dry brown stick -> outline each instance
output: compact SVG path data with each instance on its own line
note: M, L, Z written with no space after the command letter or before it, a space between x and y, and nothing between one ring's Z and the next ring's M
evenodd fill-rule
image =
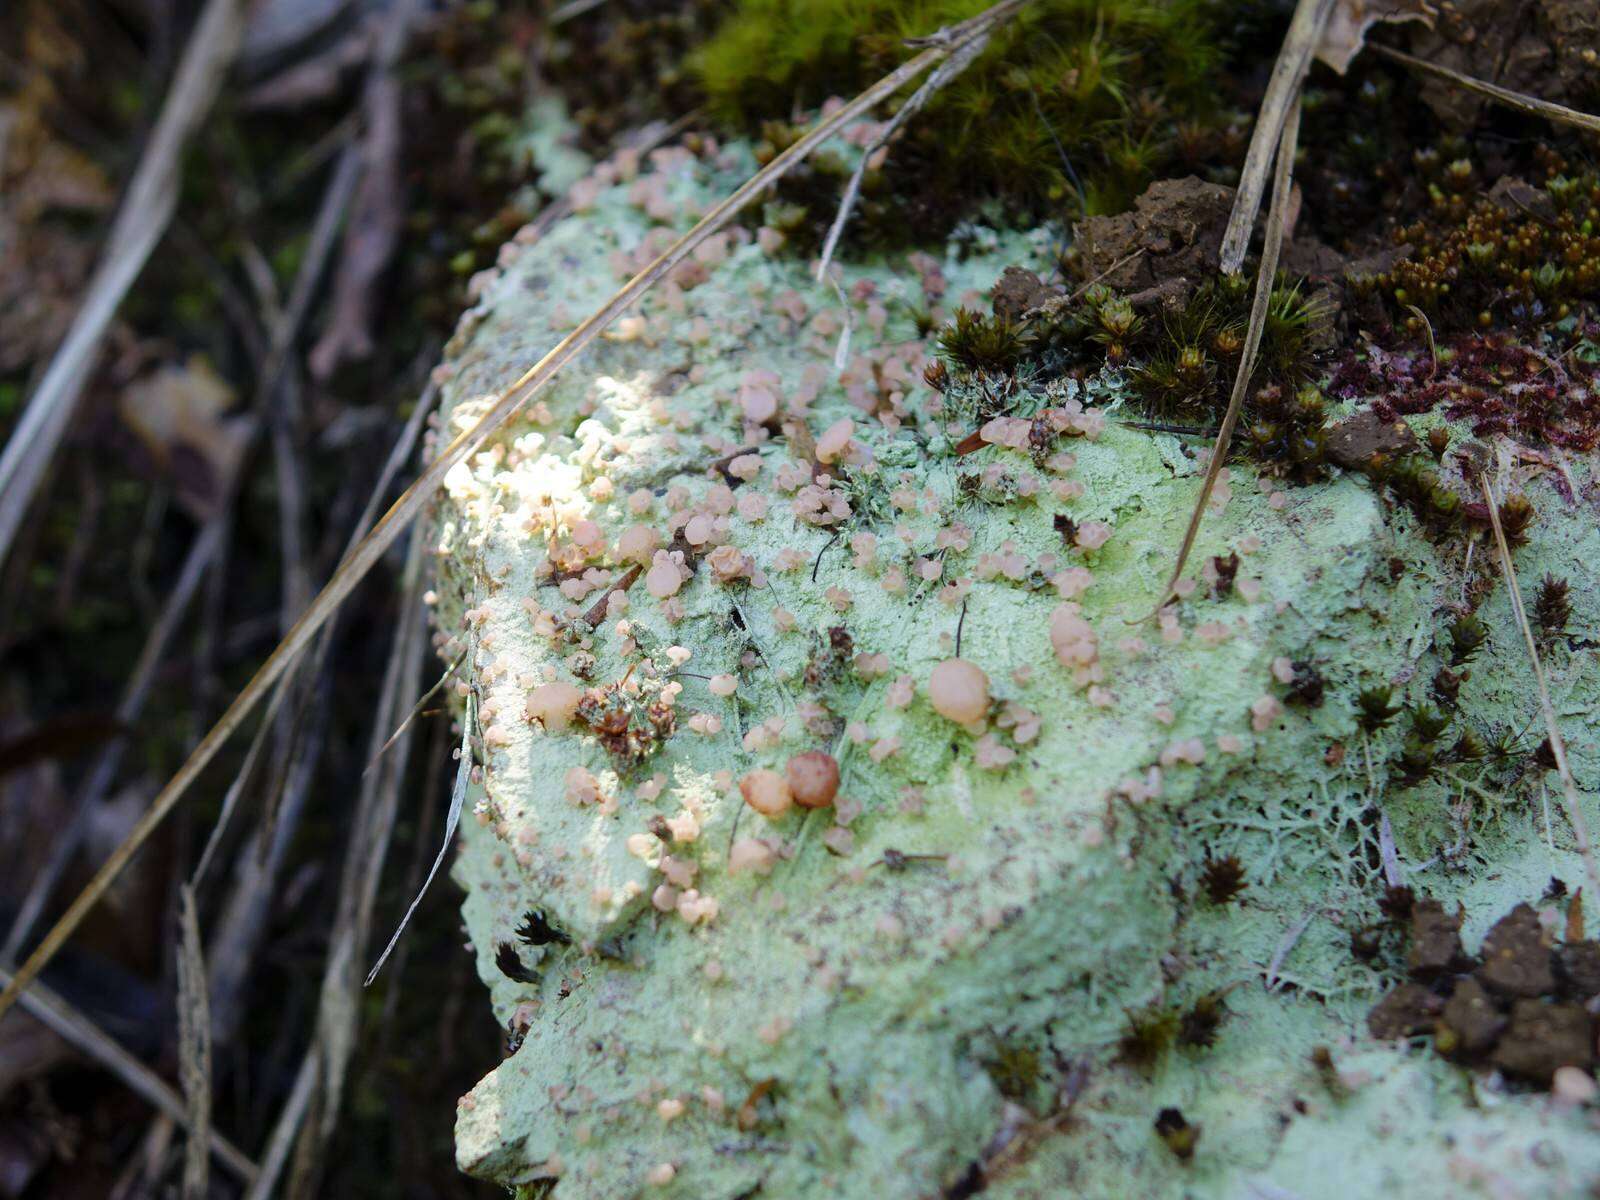
M217 1022L216 1039L225 1041L229 1020L236 1023L243 1007L240 999L247 965L257 943L264 898L268 897L275 870L268 870L247 850L234 876L232 892L223 909L210 965L210 1006L214 1013L230 1014ZM430 382L394 444L364 508L351 531L346 554L368 530L397 473L412 454L437 397L437 386ZM384 857L393 825L393 805L387 811L387 822L373 823L365 815L369 807L364 798L358 809L351 840L376 873ZM228 819L249 769L248 763L231 787L215 829L190 884L198 883ZM257 754L288 691L287 679L280 681L249 753ZM416 613L404 627L416 641L418 659L425 625L420 615L420 583L408 583L416 603L405 610ZM332 639L330 629L320 637L315 651L313 675L321 675ZM386 678L375 729L386 728L393 683ZM283 1160L270 1154L263 1166L266 1190L270 1191ZM295 1109L292 1096L288 1107L297 1125L305 1111ZM295 797L303 796L306 780L292 787ZM283 807L292 824L294 799ZM273 834L273 842L281 841L285 830L280 826ZM401 771L397 765L391 785L397 788ZM310 756L295 748L300 761L309 762ZM409 571L408 576L420 580L420 571Z
M1255 365L1274 283L1284 230L1283 215L1287 207L1300 115L1297 92L1283 127L1276 158L1274 185L1245 342L1227 409L1213 444L1204 479L1172 571L1159 600L1148 616L1154 616L1172 597L1198 535L1213 488L1224 463Z
M1519 112L1600 134L1600 117L1556 103L1529 96L1461 73L1381 44L1369 43L1368 48L1415 71L1431 75Z
M636 563L627 569L617 582L605 588L604 593L590 608L584 615L583 620L592 627L597 627L606 614L608 602L612 594L625 594L642 573L642 567Z
M273 903L275 882L314 778L314 768L322 747L321 718L304 719L312 704L326 708L327 692L314 686L299 701L290 743L291 767L279 782L284 798L271 806L252 838L259 853L246 848L232 874L230 893L223 907L211 954L210 1006L216 1015L216 1039L225 1043L243 1011L243 992L249 969ZM430 383L396 440L363 509L349 533L346 554L369 529L396 474L414 451L437 395L437 386ZM223 810L191 882L197 884L236 803L249 760L230 789ZM328 627L319 638L305 671L309 680L322 679L334 641L334 626ZM257 753L289 688L293 675L281 681L251 748L251 757Z
M181 1127L188 1128L188 1116L184 1100L159 1076L46 985L35 982L21 1000L27 1011L61 1037L116 1076L128 1087ZM207 1135L211 1152L231 1174L248 1184L257 1177L257 1168L243 1152L213 1130ZM0 969L0 978L9 984L13 978L10 972Z
M395 735L397 750L363 778L342 875L334 929L322 983L316 1028L293 1089L280 1113L250 1197L271 1195L297 1138L301 1139L296 1161L297 1175L311 1170L339 1112L346 1069L355 1044L360 985L358 966L369 938L379 879L392 837L411 736L405 729ZM404 615L379 695L372 736L375 746L409 700L425 647L426 624L421 596L424 581L422 545L416 541L408 558ZM315 1130L302 1128L313 1109L320 1115Z
M17 531L66 432L83 387L98 359L99 349L113 316L164 234L176 209L184 146L210 110L240 43L243 25L242 0L208 0L185 50L150 140L108 235L105 254L88 286L85 299L0 456L0 564L6 560Z
M288 350L303 324L360 174L360 153L348 147L327 185L286 308L271 315L269 339L253 404L257 418L244 453L248 456L268 414L286 366ZM117 710L120 723L132 728L143 709L153 677L203 574L213 567L226 542L232 506L243 477L242 461L230 478L216 512L194 542L171 595L145 643ZM123 734L101 752L77 802L72 819L66 824L38 878L33 882L0 951L0 962L9 966L44 909L81 842L89 814L110 787L130 740ZM237 800L236 789L230 789L230 799ZM231 806L225 803L224 814L231 813Z
M1479 480L1493 531L1500 564L1505 577L1512 609L1524 639L1536 682L1543 717L1557 770L1562 782L1567 815L1584 867L1591 896L1600 895L1600 875L1590 841L1589 831L1546 680L1536 641L1523 604L1513 562L1487 472L1480 471Z
M1221 270L1226 274L1237 274L1242 268L1265 188L1284 129L1292 111L1298 111L1300 89L1335 4L1333 0L1299 0L1261 104L1220 251Z
M56 953L208 763L388 548L421 512L452 468L475 452L538 391L619 316L698 247L843 127L1023 6L1028 0L1004 0L984 13L941 33L935 43L817 124L815 128L734 191L496 398L486 414L446 446L360 543L194 750L124 839L0 994L0 1018Z
M181 945L178 967L179 989L179 1032L180 1074L187 1103L189 1136L186 1148L182 1190L183 1200L204 1200L208 1190L209 1164L206 1142L211 1127L212 1029L206 989L206 972L194 895L188 884L180 888Z

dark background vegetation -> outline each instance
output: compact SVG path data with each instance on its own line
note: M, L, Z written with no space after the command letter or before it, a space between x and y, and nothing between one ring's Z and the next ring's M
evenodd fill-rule
M692 127L751 134L771 154L796 134L772 119L866 84L902 54L901 37L980 10L979 2L819 4L828 17L793 23L790 1L274 0L254 4L238 62L186 155L178 215L119 312L72 426L0 579L0 930L62 865L22 950L58 915L332 572L369 498L396 494L384 462L431 393L427 381L477 271L493 265L498 247L549 203L522 135L530 102L556 91L574 115L580 148L600 157L648 122L688 116ZM402 543L348 601L326 655L305 671L249 772L250 726L225 751L44 977L55 992L176 1087L179 896L236 780L239 802L196 897L212 978L214 1125L256 1159L285 1107L314 1029L342 872L369 852L356 803L372 750L376 701L408 603ZM1045 0L913 126L883 175L869 177L852 234L856 247L941 237L982 206L1021 220L1121 212L1151 179L1190 174L1232 184L1287 15L1286 4ZM0 435L8 434L73 315L201 7L197 0L14 0L0 7ZM463 945L453 888L436 884L377 985L364 991L344 1103L286 1172L310 1195L421 1197L494 1195L453 1169L453 1102L499 1059L502 1043ZM1457 221L1487 183L1515 170L1537 180L1589 170L1587 150L1556 163L1523 121L1469 118L1447 133L1399 68L1364 61L1347 80L1318 69L1307 97L1302 226L1350 257L1423 216ZM0 1023L0 1197L168 1195L182 1170L182 1136L80 1048L17 1013ZM421 880L439 840L454 743L447 714L426 711L395 777L398 817L384 856L372 937L380 946ZM803 249L830 220L847 170L821 157L788 181L764 216ZM1422 326L1388 300L1367 310L1376 334L1418 341ZM439 671L430 654L398 683L408 709ZM1429 307L1441 332L1478 321L1471 310ZM163 623L173 628L145 663L146 695L127 692ZM212 1194L237 1195L230 1176L213 1169Z

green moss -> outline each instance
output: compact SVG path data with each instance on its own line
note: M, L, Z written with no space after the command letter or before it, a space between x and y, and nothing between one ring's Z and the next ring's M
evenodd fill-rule
M1428 201L1424 217L1395 231L1395 242L1413 247L1410 255L1370 281L1412 335L1423 333L1423 316L1436 332L1489 326L1499 321L1527 327L1566 319L1578 305L1600 298L1600 174L1590 171L1567 175L1568 163L1552 153L1545 154L1543 189L1522 186L1502 194L1488 190L1474 162L1462 157L1442 166L1437 155L1418 159L1427 181Z
M968 405L974 420L1001 410L1021 416L1009 386L995 386L992 375L1039 378L1109 367L1121 368L1133 392L1151 417L1163 422L1183 422L1207 431L1222 420L1242 353L1250 299L1248 283L1238 277L1225 277L1203 283L1181 306L1151 317L1140 315L1129 298L1101 285L1090 287L1076 301L1022 323L961 310L939 335L939 348L946 374L939 381L952 413L962 414L961 398L971 383L990 406ZM1321 300L1306 294L1300 281L1280 276L1271 295L1256 368L1236 446L1269 474L1303 484L1327 475L1325 427L1328 417L1322 393L1309 383L1317 371L1316 326L1325 317Z
M938 338L939 353L950 364L972 371L986 371L1008 373L1014 370L1029 347L1029 334L1026 329L1001 316L990 316L962 308Z
M893 147L886 180L871 180L856 228L869 242L894 243L942 233L987 200L1017 212L1116 212L1164 169L1192 166L1189 157L1211 146L1207 135L1226 121L1216 88L1233 7L1192 0L1039 0L999 31L978 61L937 95ZM773 116L817 106L832 95L853 95L909 55L903 40L970 18L988 7L984 0L741 0L692 62L713 113L735 128L755 130ZM834 187L823 210L802 198L794 205L808 224L825 228L838 198ZM892 191L898 203L878 216L870 204L877 191ZM805 186L779 189L786 200Z

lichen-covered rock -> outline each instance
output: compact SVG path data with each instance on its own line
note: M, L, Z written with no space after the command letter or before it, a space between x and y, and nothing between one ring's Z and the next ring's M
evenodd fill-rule
M921 379L932 327L983 295L1009 265L1047 271L1052 237L976 230L940 254L844 267L823 285L754 224L719 235L449 480L437 522L439 639L481 756L456 871L479 967L515 1051L459 1104L458 1160L469 1173L556 1197L1104 1197L1567 1196L1600 1179L1600 1146L1584 1115L1529 1095L1476 1104L1445 1061L1369 1040L1362 1018L1387 984L1350 946L1382 888L1390 828L1400 869L1465 918L1468 940L1555 875L1579 879L1563 821L1452 773L1403 790L1387 786L1398 732L1359 733L1356 691L1431 673L1449 608L1485 562L1433 544L1355 476L1288 490L1237 466L1216 493L1181 601L1148 621L1198 486L1195 446L1125 423L1120 380L1017 376L1006 411L974 428ZM444 421L451 434L753 165L744 149L701 143L610 166L577 188L578 213L507 253L450 350ZM1593 630L1600 544L1588 466L1573 462L1573 500L1532 479L1542 514L1519 558L1529 578L1553 570L1575 581L1570 631ZM1492 642L1459 687L1461 707L1523 730L1538 719L1530 673L1501 590L1482 605ZM1600 685L1564 643L1549 664L1579 778L1593 787ZM1227 858L1243 873L1223 890L1201 883Z

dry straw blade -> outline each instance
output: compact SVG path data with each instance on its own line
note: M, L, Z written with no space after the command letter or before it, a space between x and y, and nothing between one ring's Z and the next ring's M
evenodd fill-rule
M1262 101L1219 255L1224 274L1237 274L1242 268L1263 196L1287 122L1298 110L1301 87L1336 7L1336 0L1299 0Z
M1144 619L1151 618L1172 599L1197 537L1215 485L1227 455L1254 369L1267 315L1283 237L1284 214L1287 210L1294 155L1298 137L1300 110L1297 92L1280 134L1272 198L1244 345L1228 406L1214 442L1204 478L1173 568L1156 606Z
M1534 674L1548 738L1562 784L1567 815L1585 871L1591 896L1600 894L1600 875L1591 845L1588 827L1550 694L1535 638L1524 607L1509 547L1502 526L1497 505L1487 473L1480 473L1479 482L1490 519L1501 569L1504 575L1514 616L1521 630Z
M106 250L72 324L0 456L0 563L6 561L14 538L68 428L83 388L98 360L104 337L118 308L167 230L177 206L184 147L209 111L234 60L243 33L244 7L240 0L209 0L187 45L161 113L108 236Z
M1443 66L1374 42L1370 48L1381 55L1418 72L1432 76L1519 112L1594 133L1600 133L1600 117L1562 105L1530 96L1466 75Z
M352 552L132 829L0 994L0 1017L11 1008L22 990L35 979L205 767L394 541L426 507L450 470L481 448L520 408L603 331L700 245L842 128L1015 15L1028 0L1004 0L978 16L933 35L925 49L819 123L811 131L738 188L495 399L487 414L443 449Z

